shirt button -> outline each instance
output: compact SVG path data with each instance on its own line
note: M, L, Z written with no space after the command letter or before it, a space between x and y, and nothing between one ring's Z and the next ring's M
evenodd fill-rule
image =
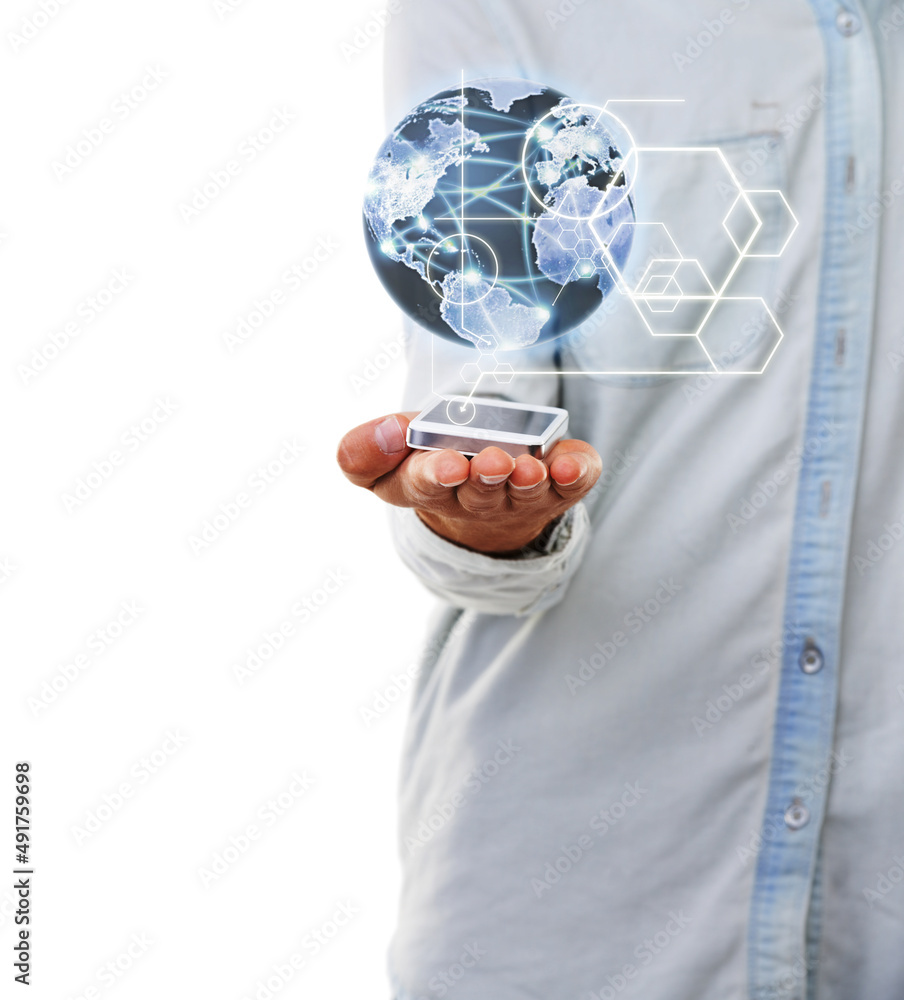
M820 649L815 644L807 644L802 651L799 658L799 664L802 671L806 674L814 674L820 671L824 665L824 658Z
M784 815L784 819L787 827L792 831L799 830L807 824L810 818L809 810L800 802L796 801L787 809Z
M836 17L836 26L838 31L845 37L849 37L860 31L861 27L861 21L855 14L847 10L841 10Z

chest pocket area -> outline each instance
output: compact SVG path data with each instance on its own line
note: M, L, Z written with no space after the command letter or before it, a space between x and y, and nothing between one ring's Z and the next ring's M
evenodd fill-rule
M784 296L778 281L782 253L797 223L783 193L786 176L784 143L780 135L772 132L688 142L682 146L639 150L633 194L636 213L631 254L604 303L586 322L561 340L563 371L579 371L599 381L623 386L656 384L678 373L761 372L780 345Z

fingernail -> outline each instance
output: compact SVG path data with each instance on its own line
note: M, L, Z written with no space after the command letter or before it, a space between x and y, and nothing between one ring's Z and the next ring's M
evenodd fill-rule
M518 485L513 482L509 483L510 488L517 490L528 490L535 489L546 481L548 477L548 473L545 466L543 468L543 476L539 482L527 485Z
M568 481L556 480L557 484L561 486L566 486L571 485L578 481L583 473L581 469L574 478Z
M466 476L459 480L452 482L447 482L439 481L439 485L448 488L456 487L461 485L467 481L468 476Z
M406 448L405 436L396 416L389 416L374 428L374 437L378 446L383 453L388 455L397 453Z
M498 485L508 479L509 474L505 474L494 476L487 476L480 474L479 479L484 485Z

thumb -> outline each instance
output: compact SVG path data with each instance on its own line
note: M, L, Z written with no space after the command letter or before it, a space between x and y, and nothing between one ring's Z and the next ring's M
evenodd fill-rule
M406 445L406 434L409 421L417 411L380 417L354 428L343 437L338 447L337 461L345 476L355 485L371 489L380 478L395 469L413 450Z

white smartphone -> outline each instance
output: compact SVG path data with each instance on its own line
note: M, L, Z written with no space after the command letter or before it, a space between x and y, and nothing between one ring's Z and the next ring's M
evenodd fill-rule
M488 398L455 396L441 399L428 406L409 423L406 441L411 448L427 450L453 449L469 456L477 455L483 448L494 445L514 456L529 454L539 458L545 457L556 443L566 435L568 427L568 412L561 408L524 404Z

